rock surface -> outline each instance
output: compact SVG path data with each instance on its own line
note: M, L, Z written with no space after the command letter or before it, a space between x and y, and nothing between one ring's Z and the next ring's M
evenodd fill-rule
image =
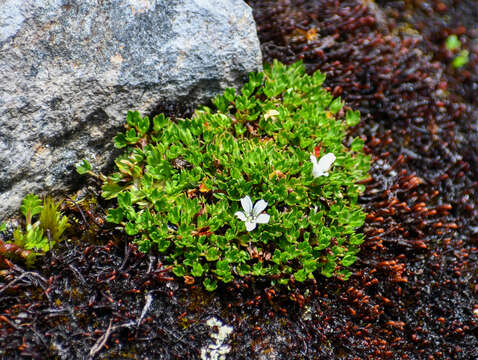
M247 77L248 72L261 70L261 53L251 9L241 0L111 0L98 2L91 0L5 0L0 3L0 219L4 219L16 212L25 193L55 192L68 190L78 177L74 170L74 164L82 158L88 158L98 170L111 163L113 147L111 139L122 126L128 109L135 109L144 114L151 113L162 101L196 103L205 101L227 87L239 87Z

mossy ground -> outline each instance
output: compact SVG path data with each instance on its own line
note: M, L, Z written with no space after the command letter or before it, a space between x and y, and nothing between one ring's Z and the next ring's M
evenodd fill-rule
M101 207L84 208L85 219L71 206L71 216L78 217L77 237L83 232L93 233L100 246L77 240L64 243L39 263L39 276L2 262L2 286L10 282L8 289L0 293L0 349L2 358L87 358L91 348L108 332L108 340L97 354L98 358L144 358L179 359L198 358L201 348L208 340L207 320L212 314L232 326L230 359L272 358L289 359L400 359L478 359L477 320L472 311L477 308L478 220L476 190L478 183L478 155L476 119L477 51L470 46L470 63L460 72L450 70L448 57L435 51L449 32L461 28L464 45L477 39L467 20L467 1L441 1L415 2L430 6L420 7L410 1L386 2L386 26L377 22L377 13L372 12L359 1L249 1L255 13L265 61L275 58L290 64L302 58L310 72L318 69L327 74L326 84L335 95L341 95L352 108L360 110L364 119L354 132L365 139L367 150L374 160L366 192L360 201L369 214L363 230L367 236L358 260L353 266L354 274L348 282L323 278L297 286L292 293L280 293L269 288L267 283L246 281L222 287L214 295L171 279L156 257L139 253L134 246L125 245L124 236L102 226ZM424 37L400 35L397 28L404 19ZM148 295L153 297L152 305L146 307ZM450 10L444 14L441 3Z

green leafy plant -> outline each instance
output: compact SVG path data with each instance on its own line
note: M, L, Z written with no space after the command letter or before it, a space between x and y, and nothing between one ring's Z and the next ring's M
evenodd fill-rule
M453 60L452 64L454 68L460 68L467 64L469 61L469 51L465 49L464 49L460 51L462 45L460 41L457 36L458 35L452 34L446 39L445 46L447 50L456 52L459 51L459 52Z
M457 35L453 34L449 36L448 36L445 43L446 48L451 51L460 49L461 47L461 43L458 38Z
M18 226L13 232L14 244L21 248L38 252L44 252L50 250L50 247L60 241L64 232L68 226L68 217L62 216L58 208L60 204L55 202L52 198L46 197L43 201L37 196L33 194L26 195L21 204L20 209L25 218L25 227ZM6 231L6 226L3 226L0 231ZM34 222L34 218L38 215L38 220Z
M95 175L95 174L91 172L91 166L89 162L85 159L84 159L76 165L76 169L78 173L82 175L85 174Z
M68 226L68 219L66 216L62 216L59 210L58 210L60 203L56 202L50 197L46 197L43 203L39 218L39 226L43 231L44 234L48 234L50 241L54 244L60 241L62 236L64 232Z
M467 50L462 50L454 59L452 63L455 68L459 68L465 66L469 61L469 51Z
M297 281L304 281L319 274L347 279L350 273L347 269L355 260L364 236L356 231L363 225L365 214L356 201L363 188L358 182L368 177L369 159L363 152L363 140L346 138L346 128L360 123L359 111L347 111L344 118L337 117L344 105L340 98L335 98L321 87L326 77L318 71L309 77L301 63L288 66L276 62L262 73L250 74L249 82L238 92L231 88L213 100L216 110L202 106L191 118L172 121L161 114L151 120L135 112L128 112L126 131L115 138L115 146L126 151L114 161L118 170L104 180L102 196L108 199L117 199L117 207L108 210L107 220L124 227L127 234L133 236L142 251L148 251L154 245L172 267L175 274L188 280L201 279L206 289L213 291L219 281L227 283L236 277L269 276L273 283L285 284L293 278ZM86 172L92 171L85 165Z

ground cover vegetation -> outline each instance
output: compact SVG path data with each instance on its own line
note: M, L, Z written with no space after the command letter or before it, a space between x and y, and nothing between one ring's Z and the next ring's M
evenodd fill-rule
M477 50L473 45L476 7L472 1L379 1L373 2L322 0L315 1L248 1L254 10L265 62L272 63L274 58L291 65L301 59L310 75L317 69L328 76L323 85L336 97L341 96L346 106L361 112L361 122L347 131L364 140L364 150L372 159L371 176L359 201L368 213L363 229L365 236L358 258L349 268L353 273L347 281L320 276L300 282L290 279L287 293L279 291L259 277L238 277L228 283L218 282L217 290L208 294L199 283L188 285L176 280L171 268L153 253L143 253L107 222L105 208L115 205L92 193L98 190L103 181L90 181L90 197L79 196L62 203L62 210L70 218L69 241L63 241L45 256L37 258L36 271L27 271L19 264L0 257L1 289L0 337L3 357L118 358L199 358L202 346L209 340L207 322L212 316L234 327L228 339L231 359L271 358L420 359L473 359L478 357L476 312L478 219L476 191L478 176L478 138L476 126ZM191 118L194 112L184 104L163 104L154 115L164 113L173 120ZM468 62L459 68L452 65L461 50L469 50ZM462 46L454 50L447 49L447 37L456 34ZM235 216L235 220L247 233L246 223ZM270 223L257 223L251 234ZM246 212L239 200L234 211ZM258 205L259 197L251 196L253 205ZM328 171L330 178L335 170L335 162Z
M126 131L115 137L115 146L127 150L115 160L117 171L103 180L102 196L107 199L117 199L118 206L108 210L107 221L124 226L127 234L135 237L140 250L147 252L153 246L166 256L164 262L172 267L173 273L191 283L201 278L207 290L216 290L218 280L228 283L236 276L272 276L274 283L287 284L291 276L299 282L314 277L314 272L330 277L335 274L346 280L351 274L347 269L355 260L364 236L355 230L363 225L365 214L356 201L365 187L358 183L368 177L369 161L363 150L363 139L348 139L348 147L344 145L347 127L357 125L360 120L359 112L349 110L342 119L336 117L343 107L342 101L321 88L326 77L318 71L309 77L300 62L287 67L275 61L264 73L251 74L248 82L237 94L232 88L214 99L215 110L203 106L191 118L172 121L161 113L151 120L134 111L128 114ZM92 172L85 159L77 168L80 173ZM252 199L257 202L253 208Z

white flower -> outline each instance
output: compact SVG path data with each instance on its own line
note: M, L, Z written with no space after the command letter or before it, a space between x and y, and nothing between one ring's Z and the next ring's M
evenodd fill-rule
M277 110L273 109L269 110L264 114L264 119L266 120L270 118L273 118L271 119L275 120L275 117L280 114Z
M239 211L234 214L236 216L241 220L245 222L246 230L251 231L255 229L257 224L265 224L269 222L270 217L271 216L263 212L267 206L267 202L262 199L256 202L257 203L253 206L250 196L246 196L240 200L243 208L244 212Z
M322 176L328 176L328 171L336 159L336 157L333 153L329 153L320 158L318 162L317 161L316 157L313 155L310 156L310 159L313 165L312 174L315 178Z

